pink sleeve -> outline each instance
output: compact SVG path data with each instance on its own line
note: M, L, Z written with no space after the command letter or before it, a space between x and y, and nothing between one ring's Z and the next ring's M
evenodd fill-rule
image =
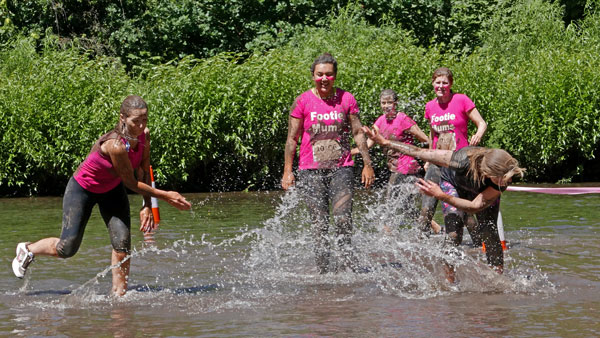
M359 112L359 108L356 100L352 94L348 93L348 100L347 104L348 110L348 114L358 114Z
M403 123L404 123L406 127L405 129L409 129L410 128L414 125L416 125L416 122L411 118L407 115L405 113L405 119L404 117Z
M428 122L430 122L430 113L429 104L426 104L425 111L425 117Z
M474 107L475 109L475 105L471 99L466 95L464 95L463 105L465 113L471 111Z
M381 129L382 119L383 116L384 118L384 115L380 115L382 116L378 117L374 124L376 126Z
M302 119L304 118L304 103L302 99L302 95L301 95L296 98L294 103L291 109L290 115L295 118Z

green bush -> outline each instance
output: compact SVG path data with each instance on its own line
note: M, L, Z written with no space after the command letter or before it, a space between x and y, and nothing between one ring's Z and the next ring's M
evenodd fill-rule
M250 54L226 53L203 59L188 57L164 64L139 66L133 77L117 59L86 52L85 42L20 37L10 40L0 57L0 172L0 195L61 193L66 181L100 135L112 128L117 121L119 103L129 94L139 94L148 101L152 139L152 161L159 186L187 191L265 189L277 188L281 173L289 109L295 97L312 86L309 69L314 58L325 51L332 53L339 61L338 86L354 94L360 105L362 123L371 124L379 114L378 95L383 88L394 88L400 95L402 108L427 132L427 123L423 119L424 102L433 97L430 81L431 71L444 64L455 71L455 90L471 97L490 126L484 145L505 148L517 157L528 170L527 180L553 182L594 178L598 149L600 110L595 72L599 65L600 20L591 1L586 20L565 26L561 6L540 0L521 0L510 6L503 5L481 25L487 29L478 33L483 44L471 54L450 54L445 47L423 48L412 34L391 21L375 26L369 24L363 8L347 7L326 26L306 28L291 38L288 43L267 52Z
M97 137L117 122L118 101L127 91L129 80L123 68L119 63L107 58L90 59L76 49L58 50L54 48L56 41L46 41L48 47L38 54L31 39L25 38L16 41L12 48L0 54L0 76L2 80L0 87L0 155L0 189L3 194L17 192L26 194L54 192L63 188L66 180L89 150Z
M524 1L496 13L492 19L484 41L483 47L455 66L465 92L471 94L480 110L490 125L487 144L503 148L517 156L523 165L528 168L528 179L554 182L560 179L567 180L584 176L594 179L592 173L584 173L582 165L584 161L593 159L600 135L600 91L595 82L595 74L600 64L598 53L598 14L589 15L580 28L574 25L564 27L560 7L540 0Z

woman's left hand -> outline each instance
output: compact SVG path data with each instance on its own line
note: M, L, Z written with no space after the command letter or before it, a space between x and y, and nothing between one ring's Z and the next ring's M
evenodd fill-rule
M471 146L477 146L481 141L482 137L477 133L471 137L469 144Z
M374 183L375 179L374 171L371 165L365 165L363 168L361 178L361 183L363 183L364 184L365 188L368 188Z
M441 190L441 189L439 185L430 180L418 179L418 181L416 184L419 189L426 195L434 197L439 199L439 195L440 196L445 193Z
M140 231L144 232L148 232L155 229L155 225L153 216L152 211L150 206L144 206L140 211Z

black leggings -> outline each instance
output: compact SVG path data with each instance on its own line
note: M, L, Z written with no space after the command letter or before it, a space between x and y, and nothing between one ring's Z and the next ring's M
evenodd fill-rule
M343 253L343 265L353 268L353 256L350 250L352 226L353 174L353 167L342 167L335 169L326 169L304 170L300 171L299 187L302 191L311 216L311 220L313 224L313 233L315 240L315 250L317 265L321 273L328 272L330 246L328 236L330 207L331 206L336 233L337 244Z
M429 232L431 229L431 223L435 213L438 204L438 200L434 197L423 194L421 202L421 226L423 231ZM429 163L429 167L425 174L424 180L428 181L428 180L432 181L437 184L439 184L441 179L441 169L436 165Z
M474 230L471 234L474 242L484 242L486 249L487 263L492 266L502 266L504 262L502 248L498 233L497 221L500 203L500 197L493 204L476 214L477 224ZM449 236L451 241L456 245L460 245L462 241L463 228L467 217L466 213L447 203L443 202L442 206L444 213L444 222L446 227L446 231ZM477 195L454 187L448 182L441 180L441 187L443 192L449 195L469 200L473 200Z
M130 226L131 226L129 201L124 187L122 183L113 189L105 193L93 193L82 188L72 176L67 185L63 201L63 213L62 230L59 242L56 247L59 257L65 258L72 257L78 250L82 242L84 231L92 211L95 204L98 204L100 212L108 229L113 249L116 251L128 253L130 249Z

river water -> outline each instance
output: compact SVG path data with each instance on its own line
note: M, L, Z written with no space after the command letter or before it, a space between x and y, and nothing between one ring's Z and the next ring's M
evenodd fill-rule
M185 195L193 204L192 212L182 212L161 203L162 223L152 243L146 243L140 231L132 231L133 249L129 292L121 299L110 297L110 243L106 229L97 210L92 214L78 255L66 260L38 256L23 280L15 278L10 267L17 243L60 234L62 198L30 198L0 199L0 250L4 269L0 274L0 335L70 337L86 336L115 337L155 336L162 337L200 336L204 337L325 336L350 337L600 337L600 195L558 196L506 191L502 199L502 210L509 248L505 253L505 275L498 275L487 268L482 250L470 246L470 238L466 236L464 245L457 249L445 246L442 234L423 238L405 225L399 204L378 204L383 200L377 191L358 191L355 198L353 245L363 273L344 271L319 276L315 266L307 215L296 193L268 192L193 194ZM444 278L443 261L457 267L457 283L449 284ZM140 196L130 195L131 206L142 205ZM137 224L137 208L132 207L132 223ZM391 227L391 232L383 231L384 225Z

